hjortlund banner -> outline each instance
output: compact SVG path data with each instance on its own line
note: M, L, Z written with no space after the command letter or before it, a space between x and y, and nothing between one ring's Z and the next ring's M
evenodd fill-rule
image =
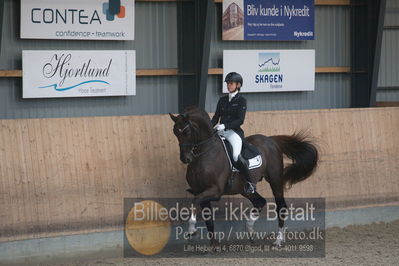
M23 53L23 98L48 98L71 97L116 96L136 95L136 80L135 51L131 50L123 51L102 51L98 50L94 51L55 51L25 50Z

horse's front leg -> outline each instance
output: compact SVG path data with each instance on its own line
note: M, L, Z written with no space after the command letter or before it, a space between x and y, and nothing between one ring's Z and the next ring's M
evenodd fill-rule
M195 206L192 210L191 215L189 221L188 234L191 236L195 235L197 231L196 226L197 219L196 221L197 212Z
M211 243L213 246L217 244L218 242L216 239L214 229L214 220L212 207L210 201L205 201L200 204L202 211L202 216L205 221L208 232L208 235L210 239Z
M196 234L197 230L196 226L197 218L196 220L197 215L197 211L196 208L193 208L189 221L188 233L192 236ZM203 216L205 220L208 232L210 232L213 236L214 232L214 227L213 218L212 214L210 217L208 214ZM208 208L207 213L210 211L212 211L210 201L207 201L200 204L202 211L206 208Z
M193 207L190 219L189 220L189 225L188 232L190 235L194 235L197 231L196 227L197 215L197 207L198 205L202 208L200 209L209 208L210 210L211 206L210 201L214 200L215 201L219 200L221 196L221 193L219 188L215 187L212 187L195 196L193 200ZM214 226L212 217L204 217L206 221L207 229L211 236L211 242L213 245L215 241L214 236Z

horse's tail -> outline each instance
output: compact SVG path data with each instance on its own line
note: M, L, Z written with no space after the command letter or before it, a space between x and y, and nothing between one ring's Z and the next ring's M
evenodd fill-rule
M294 184L306 179L313 173L317 166L318 160L318 151L316 147L304 132L294 133L294 134L290 136L284 135L274 136L270 137L273 138L281 149L284 154L293 161L293 163L284 168L283 176L284 184L287 184L289 188Z

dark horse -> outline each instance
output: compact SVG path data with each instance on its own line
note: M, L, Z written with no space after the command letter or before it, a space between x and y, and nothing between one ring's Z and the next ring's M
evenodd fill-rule
M194 196L193 204L198 205L202 208L211 208L211 201L218 201L222 195L229 195L240 194L250 200L254 207L259 211L266 205L266 201L259 193L249 194L244 193L244 177L238 178L228 186L227 185L232 173L222 142L213 129L209 116L206 112L197 107L187 107L183 113L176 116L169 114L174 123L173 131L179 141L180 153L180 160L187 165L186 179L191 189L189 190ZM304 134L298 133L291 136L282 135L269 137L259 134L246 137L247 141L258 148L261 154L263 163L261 167L251 170L252 174L259 182L263 178L270 184L275 200L278 214L282 208L287 206L284 197L284 188L304 180L310 176L316 168L318 160L318 150L307 138ZM283 231L284 220L279 214L279 231L275 245L280 247L285 240ZM196 213L193 213L189 222L189 234L195 234ZM214 232L213 219L207 219L206 224L209 233L213 236ZM283 160L283 153L294 162L284 168ZM246 226L248 231L252 232L255 220L251 217ZM213 237L210 242L215 243Z

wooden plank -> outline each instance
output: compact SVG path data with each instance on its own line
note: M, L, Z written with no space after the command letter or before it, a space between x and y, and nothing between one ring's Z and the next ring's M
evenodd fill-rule
M10 149L8 154L9 166L9 170L14 184L10 188L15 192L13 198L15 209L12 211L16 212L16 219L14 221L18 229L28 228L27 227L32 219L31 201L29 195L30 193L27 188L28 182L32 180L31 178L28 180L21 174L18 156L18 150L21 149L16 141L17 129L19 123L9 123L9 133L8 140L6 145ZM25 202L29 202L29 205L24 204ZM31 143L35 143L32 140Z
M111 138L112 140L113 146L110 151L113 153L114 159L113 164L112 164L117 171L116 173L113 173L112 181L113 183L114 195L113 199L110 199L110 203L109 207L114 210L113 214L114 216L119 215L119 211L117 211L115 207L118 207L120 203L124 198L123 191L123 187L124 185L123 180L126 173L122 163L124 163L123 156L124 152L118 152L122 144L121 141L121 133L119 130L120 118L110 118L110 125L112 132ZM113 223L111 227L117 227L119 224L117 220L113 219ZM112 169L112 173L116 171Z
M95 191L93 190L95 177L93 175L93 159L91 153L91 146L90 142L91 132L88 130L93 127L91 124L89 125L91 119L85 118L77 121L77 126L79 129L79 139L77 148L77 152L81 154L81 161L82 159L81 168L81 174L79 180L81 184L85 199L84 205L85 207L80 213L82 221L90 220L91 217L95 217L97 215L94 206L94 195ZM82 147L84 147L86 151L82 152Z
M103 201L104 217L102 227L108 227L115 224L115 218L119 213L114 206L119 206L123 199L119 193L122 189L120 180L122 175L122 169L118 167L120 161L115 157L119 157L120 152L116 152L119 150L119 146L115 146L113 142L119 137L113 131L112 121L115 118L108 117L99 119L97 121L100 127L101 134L103 135L101 146L102 156L104 160L103 168L101 174L103 177L103 185L104 197Z
M168 76L187 75L191 75L194 73L179 73L178 69L172 69L136 69L136 76ZM316 67L316 73L350 73L350 67ZM0 78L22 77L22 71L18 70L0 70ZM209 75L219 75L223 74L223 68L210 68L208 72Z
M350 0L315 0L315 5L350 5ZM136 0L136 2L177 2L182 0ZM223 0L214 0L215 3L223 3Z
M377 102L376 105L378 107L399 107L399 101L379 101L381 102Z
M350 0L315 0L315 5L329 5L336 6L334 5L341 6L349 6L350 4ZM223 0L215 0L215 3L223 3Z
M52 223L48 223L47 230L50 231L57 231L68 230L67 225L73 214L65 215L68 205L68 201L72 199L68 194L70 193L70 187L67 187L65 168L66 167L64 162L65 156L65 142L66 134L65 130L64 119L57 119L51 123L46 123L46 126L50 128L48 133L49 139L47 145L52 145L49 147L52 152L53 156L52 160L54 164L46 164L46 169L52 169L56 173L48 182L52 196L49 200L52 201L51 214L50 212Z
M139 76L175 76L179 74L178 69L137 69L136 71L136 75ZM3 78L22 77L22 71L20 70L0 70L0 78Z
M71 135L74 141L72 143L73 154L75 168L74 170L74 174L76 177L76 188L79 195L76 199L79 203L79 209L77 209L77 219L81 221L87 216L89 211L88 204L88 198L86 193L87 183L87 178L84 178L85 174L84 172L85 166L85 153L81 153L81 149L85 144L83 140L82 120L70 119L70 124L69 126L71 131Z
M175 76L179 74L179 73L178 69L137 69L136 71L136 75L139 76Z
M350 0L315 0L315 5L322 5L339 6L350 6Z
M49 178L46 172L47 170L45 156L44 158L45 151L45 147L44 143L48 140L42 137L45 133L40 126L40 120L24 120L20 122L21 128L21 133L23 137L22 151L25 155L24 162L29 170L26 173L28 181L31 187L30 190L33 194L31 201L31 206L28 207L32 209L34 219L31 223L39 225L37 231L42 231L47 229L47 225L46 222L50 216L50 212L52 209L49 202L47 200L49 189L48 184ZM32 145L24 145L25 141L30 141ZM28 234L30 231L25 228L20 228Z
M66 167L64 169L66 177L67 187L66 193L75 200L66 206L65 211L71 214L67 221L67 224L72 224L72 230L79 227L78 224L78 217L80 216L80 212L82 208L81 204L82 204L81 200L82 196L80 193L79 188L80 184L76 181L79 179L76 173L78 167L78 163L76 160L76 155L74 151L74 142L76 142L75 138L73 137L72 124L73 119L67 118L63 119L64 131L65 138L64 139L64 145L63 149L65 153L63 162Z
M37 146L30 145L24 149L30 152L30 157L39 157L40 165L31 165L31 169L40 168L39 172L36 170L30 175L41 183L37 186L37 193L41 195L37 199L36 208L46 210L40 220L43 224L43 227L39 227L38 231L38 235L40 235L41 229L49 232L49 224L45 222L48 221L49 217L56 217L56 212L62 207L57 204L55 197L57 197L57 191L54 189L60 185L55 181L58 180L57 161L55 154L55 148L51 140L53 133L51 130L51 124L42 118L36 121L40 124L34 129L30 127L26 126L29 131L28 140L29 142L29 135L35 134L32 137L40 139L37 145L40 146L41 154L34 154L37 149ZM22 123L26 123L30 120L23 120ZM33 159L31 159L32 163Z
M0 78L2 78L9 77L7 78L14 77L22 77L22 70L0 70Z
M177 2L182 0L136 0L136 2Z
M315 72L318 73L350 73L350 67L316 67ZM210 68L208 74L211 75L219 75L223 74L223 69L221 68Z
M350 67L316 67L316 73L350 73Z
M208 72L209 75L222 75L223 73L223 68L210 68Z
M0 181L2 185L0 188L1 189L0 194L2 194L2 201L0 201L1 206L0 208L1 210L0 215L2 223L1 224L4 229L1 230L4 240L12 240L12 236L17 234L17 228L16 224L17 222L16 211L18 204L16 204L16 198L14 192L15 180L12 176L10 169L13 166L10 166L10 158L9 154L12 152L8 146L9 142L9 136L11 135L9 131L9 121L3 119L0 123L0 157L1 161L0 166L0 174L1 176Z
M136 69L136 76L171 76L182 75L186 74L190 75L193 73L179 73L178 69L173 68L169 69ZM316 73L350 73L350 67L316 67ZM0 70L0 78L22 77L22 70ZM216 75L223 74L223 68L209 68L208 74L212 75Z

